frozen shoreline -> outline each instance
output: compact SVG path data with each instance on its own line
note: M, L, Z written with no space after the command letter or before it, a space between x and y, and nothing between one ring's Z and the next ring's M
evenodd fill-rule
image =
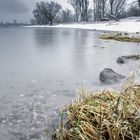
M101 22L85 23L81 23L65 24L60 24L52 26L44 25L40 25L26 26L29 27L41 27L58 28L63 28L80 29L96 30L113 31L128 32L132 33L136 32L140 32L140 17L132 17L128 18L120 20L120 22L115 22L111 21L105 22Z

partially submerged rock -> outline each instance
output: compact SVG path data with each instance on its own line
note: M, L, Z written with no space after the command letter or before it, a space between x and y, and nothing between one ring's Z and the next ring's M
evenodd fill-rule
M105 68L104 70L100 72L100 76L99 77L101 82L108 84L115 83L113 82L118 82L126 77L122 75L117 73L110 68Z
M140 59L140 55L130 55L126 56L122 56L117 59L117 63L122 64L123 64L128 60L139 60Z
M127 60L123 57L119 57L117 60L117 63L122 64L124 64L126 61Z

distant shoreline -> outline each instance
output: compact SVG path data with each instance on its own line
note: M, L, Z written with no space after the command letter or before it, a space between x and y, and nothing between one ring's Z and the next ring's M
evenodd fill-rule
M76 23L60 24L51 26L47 25L34 25L24 26L27 27L38 27L42 28L40 27L58 28L62 28L77 29L86 29L91 30L108 31L112 31L129 32L131 33L140 32L140 17L131 17L124 19L120 20L120 22L116 22L112 21L104 22L83 23Z
M0 25L0 27L4 28L11 27L22 27L25 26L23 27L29 26L33 26L30 24L16 24L18 25L10 24L4 24Z

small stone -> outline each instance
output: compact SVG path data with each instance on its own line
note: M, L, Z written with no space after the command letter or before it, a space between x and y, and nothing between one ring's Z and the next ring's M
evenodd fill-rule
M124 57L120 57L117 59L117 63L122 64L124 64L126 60L125 59Z

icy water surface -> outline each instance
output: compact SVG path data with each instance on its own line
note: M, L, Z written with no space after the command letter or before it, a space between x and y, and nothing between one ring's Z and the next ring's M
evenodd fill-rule
M52 119L54 125L57 114L57 110L61 108L65 103L69 102L74 98L76 89L83 85L87 87L96 89L106 86L99 82L99 73L106 67L112 68L116 71L122 74L127 75L130 69L136 62L128 62L127 64L121 65L117 64L116 60L119 56L124 55L135 54L140 52L140 44L136 43L130 43L102 40L97 38L97 35L102 32L84 30L68 29L44 28L0 28L0 140L46 140L50 139L43 134L45 128L50 126ZM110 85L115 88L119 88L119 85ZM137 61L138 64L140 61Z

